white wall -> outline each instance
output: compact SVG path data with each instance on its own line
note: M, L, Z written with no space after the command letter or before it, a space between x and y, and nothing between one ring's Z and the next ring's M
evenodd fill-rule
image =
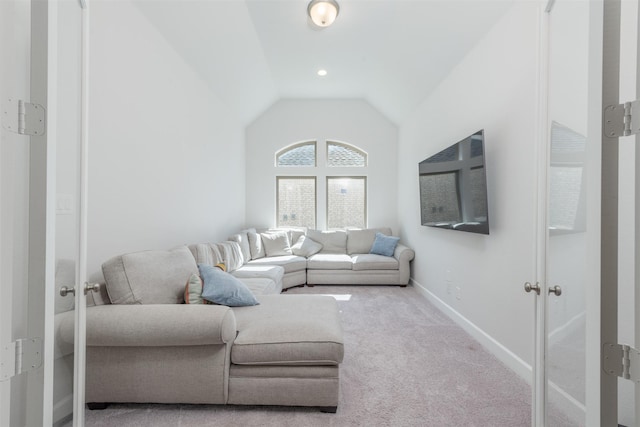
M247 127L246 136L247 151L246 226L273 227L276 220L275 185L277 175L292 175L367 176L367 221L369 227L390 226L395 234L398 230L397 211L397 127L364 100L280 100ZM317 168L275 168L275 153L286 146L298 142L311 140L320 141L330 140L350 143L368 153L368 166L366 175L358 168L326 168L323 162L324 154L319 148ZM318 179L317 229L326 229L326 202L320 190L325 184L323 179Z
M414 282L450 306L474 325L528 364L532 364L533 344L533 318L534 296L523 291L523 283L535 279L535 260L536 164L535 160L537 96L536 92L537 6L532 2L518 2L503 18L402 125L399 134L399 172L398 217L402 225L401 236L416 253L412 275ZM485 129L486 172L488 184L490 236L420 226L417 167L418 162L480 129ZM449 269L453 292L448 294L446 282ZM456 298L455 287L460 287L460 299Z
M110 257L126 252L149 249L166 249L176 245L226 239L228 234L244 224L244 197L245 187L244 164L244 136L242 127L204 82L129 1L92 1L90 77L88 267L89 274L98 270L101 264Z

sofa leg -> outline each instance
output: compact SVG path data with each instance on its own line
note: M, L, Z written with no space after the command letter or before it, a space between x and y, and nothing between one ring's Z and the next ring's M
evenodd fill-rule
M87 403L87 407L91 410L102 410L106 409L109 405L108 403L102 402L90 402L92 403Z
M408 286L406 285L400 285L401 288L405 288Z
M316 285L311 284L307 284L308 287L313 287Z
M330 406L326 407L319 407L320 412L325 413L334 413L334 415L337 411L337 406Z

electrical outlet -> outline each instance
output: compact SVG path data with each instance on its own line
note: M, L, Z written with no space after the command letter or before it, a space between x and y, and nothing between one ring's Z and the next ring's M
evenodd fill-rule
M456 287L455 290L456 299L460 300L461 298L461 289L460 287Z
M451 282L448 281L446 284L446 290L447 294L451 294L451 290L452 286Z
M451 270L446 270L446 275L445 273L446 281L448 282L452 282L452 274Z

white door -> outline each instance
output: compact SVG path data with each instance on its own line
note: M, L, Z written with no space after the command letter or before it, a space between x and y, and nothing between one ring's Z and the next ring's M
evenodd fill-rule
M76 372L83 372L80 333L69 339L61 339L57 329L67 318L80 325L75 319L83 313L84 296L79 284L86 273L83 269L82 196L83 134L81 107L82 93L82 10L77 0L49 1L5 0L0 3L0 52L1 56L0 103L2 107L2 130L0 134L0 232L1 236L0 277L3 293L0 343L2 375L0 379L0 426L62 425L74 418L73 425L82 425L84 401L82 383ZM76 291L77 297L62 297L58 288L65 286Z
M29 239L29 137L17 133L10 128L8 114L12 115L10 122L14 123L13 108L7 101L30 100L30 44L31 36L30 1L0 1L0 57L12 59L0 61L0 100L2 125L0 129L0 287L3 296L0 300L0 364L0 426L26 425L28 406L31 402L26 400L28 372L15 377L15 349L17 339L27 337L29 325L33 320L27 317Z
M536 289L536 335L534 373L534 393L532 409L532 424L536 426L582 426L587 424L587 323L587 288L596 285L599 272L599 215L589 217L589 207L598 206L599 170L590 167L589 154L597 149L594 129L590 123L593 119L590 107L591 95L600 87L591 83L594 55L590 34L593 29L591 19L593 2L564 0L550 0L541 16L540 75L541 101L539 111L540 136L539 163L539 211L537 283L527 289Z
M590 264L587 249L598 231L587 225L587 197L595 193L587 187L594 182L587 179L591 171L587 167L587 151L590 147L588 112L589 76L589 14L590 2L558 0L548 10L548 92L546 138L546 169L547 203L545 235L546 261L543 291L539 297L545 298L546 353L544 366L545 372L546 425L582 426L586 421L586 290L589 281Z
M55 123L56 140L55 179L56 202L55 229L55 312L53 392L53 425L69 425L72 418L74 427L84 424L84 398L86 279L86 154L87 150L86 111L86 10L78 0L59 0L56 5L57 25L54 29L57 39L57 60L55 82L57 89ZM57 333L58 328L65 323L73 324L75 331L72 342Z

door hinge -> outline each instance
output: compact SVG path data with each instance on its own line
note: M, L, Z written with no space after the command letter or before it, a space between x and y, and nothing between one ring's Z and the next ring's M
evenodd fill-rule
M20 374L37 369L42 366L43 358L43 343L41 338L32 338L30 339L20 339L8 344L4 345L0 348L0 382L8 380L12 377Z
M627 102L623 104L607 106L604 111L604 132L605 136L612 138L633 135L640 133L640 99L632 102Z
M605 343L603 347L603 368L607 374L630 380L636 382L640 382L640 351L627 345L621 344L617 344Z
M45 134L45 122L46 110L42 105L29 103L22 100L15 100L10 98L2 105L2 117L3 127L8 131L22 135L26 135L39 136Z

